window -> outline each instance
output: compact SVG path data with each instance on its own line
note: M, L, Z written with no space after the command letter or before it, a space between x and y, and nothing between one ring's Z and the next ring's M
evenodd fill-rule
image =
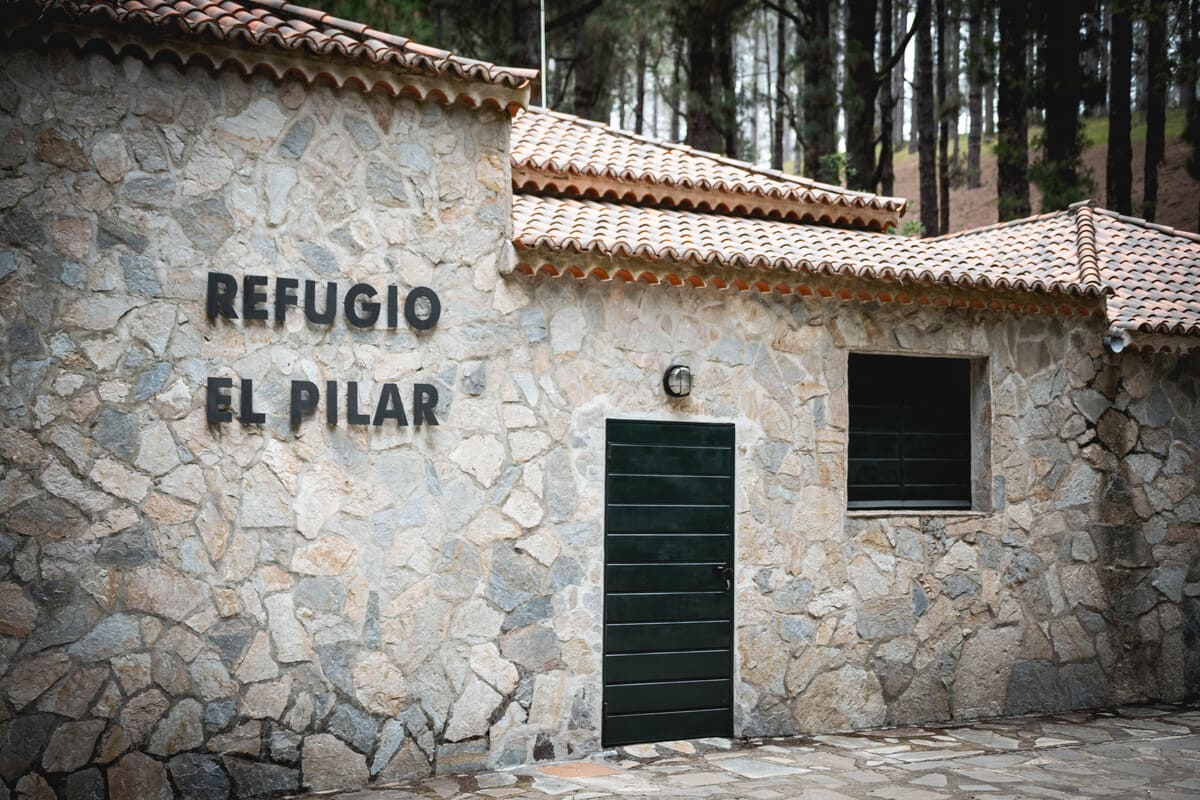
M849 405L849 443L847 480L848 506L852 509L895 508L960 509L972 507L971 435L972 401L971 393L972 361L964 359L858 354L850 354L848 367Z

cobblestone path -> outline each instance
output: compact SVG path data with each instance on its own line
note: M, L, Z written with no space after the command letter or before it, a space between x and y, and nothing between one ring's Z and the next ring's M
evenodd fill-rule
M1161 800L1200 799L1200 707L1128 707L1114 712L1005 719L961 725L906 728L845 735L745 740L707 739L620 747L580 761L549 763L469 776L437 776L409 786L335 794L338 800L409 800L413 799L470 800L521 798L588 800L603 798L703 798L710 800L887 800L1109 798Z

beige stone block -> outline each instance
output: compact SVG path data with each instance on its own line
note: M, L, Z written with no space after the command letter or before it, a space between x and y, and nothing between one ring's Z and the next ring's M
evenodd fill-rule
M384 652L372 651L360 657L353 670L355 696L369 713L388 716L396 716L402 711L407 697L407 682L406 677L399 667Z
M279 679L267 682L256 683L246 688L239 708L242 716L249 718L278 720L282 717L288 701L293 681L292 675L286 675Z
M355 789L366 785L369 775L365 757L356 753L334 736L326 734L305 737L302 752L302 775L304 786L311 791L322 791L340 789Z
M211 603L208 585L203 582L164 568L150 566L136 569L125 575L123 595L128 609L148 612L177 621L183 621L207 604Z
M482 435L468 438L458 445L450 455L451 461L470 474L485 488L491 487L499 477L502 471L505 459L503 445L494 436Z
M347 540L339 536L326 536L314 542L296 550L292 559L291 569L296 572L309 575L338 575L348 572L357 564L359 556L359 548Z
M95 463L89 476L92 481L111 494L136 503L141 501L150 490L151 481L143 475L128 469L119 463L109 458L99 458Z
M16 709L21 710L34 701L70 670L70 661L66 653L60 650L40 654L14 664L0 682L0 687Z
M1024 659L1022 648L1023 632L1020 626L980 630L966 639L957 667L954 688L954 712L956 718L972 718L1001 715L1004 709L1004 700L1011 671L1016 662Z
M249 683L277 678L279 674L278 667L272 656L269 635L264 631L259 631L255 635L238 665L235 673L237 680L243 683Z
M143 504L142 509L145 514L160 525L178 525L190 522L195 519L197 511L195 507L163 494L153 492Z
M530 708L528 722L533 725L556 728L562 715L563 697L566 682L564 673L559 669L535 675L533 696Z

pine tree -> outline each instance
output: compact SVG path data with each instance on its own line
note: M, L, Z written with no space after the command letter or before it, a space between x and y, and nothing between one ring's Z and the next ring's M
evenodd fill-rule
M1129 0L1113 0L1109 65L1110 82L1106 176L1106 206L1123 214L1132 214L1132 148L1130 135L1131 119L1131 86L1132 18Z
M1165 147L1165 116L1169 75L1169 64L1167 60L1166 33L1167 0L1148 0L1146 14L1147 55L1146 59L1147 77L1146 115L1147 127L1145 148L1144 185L1142 216L1149 221L1156 220L1158 199L1158 170L1164 159Z
M1030 212L1028 157L1026 42L1026 29L1028 18L1027 0L999 0L999 28L1000 42L998 72L997 179L997 201L999 220L1004 221L1028 216Z
M1078 0L1056 0L1044 6L1045 38L1040 54L1043 60L1042 102L1045 112L1045 121L1041 157L1031 170L1031 175L1042 191L1042 212L1064 209L1087 196L1093 187L1082 161L1084 142L1080 121L1082 90L1079 75L1082 44L1080 36L1081 4Z
M934 60L933 55L932 20L927 17L918 23L916 59L916 89L918 103L916 123L919 137L920 221L925 235L936 235L939 229L940 219L939 215L936 154L937 133L934 109Z

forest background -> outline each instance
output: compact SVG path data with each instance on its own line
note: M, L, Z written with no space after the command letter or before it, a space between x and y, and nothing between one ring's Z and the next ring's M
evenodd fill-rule
M535 104L849 188L910 198L901 233L928 236L1059 209L1088 197L1113 210L1189 231L1200 231L1200 0L625 0L545 0L546 72L534 98ZM466 55L512 66L540 67L540 0L317 0L327 11Z

